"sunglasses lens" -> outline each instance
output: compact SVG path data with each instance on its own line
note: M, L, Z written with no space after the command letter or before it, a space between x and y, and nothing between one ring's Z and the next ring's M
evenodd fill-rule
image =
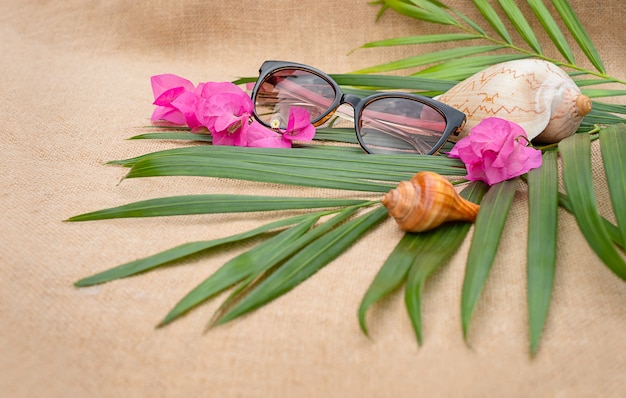
M369 153L396 153L429 154L437 147L446 129L446 119L438 110L415 99L400 97L381 97L371 101L363 108L359 124L359 131L362 144Z
M336 96L335 88L326 80L320 76L309 71L298 69L280 69L267 76L259 86L255 99L255 111L260 120L269 126L285 129L289 118L289 110L292 106L306 109L310 113L311 122L316 122L328 112Z

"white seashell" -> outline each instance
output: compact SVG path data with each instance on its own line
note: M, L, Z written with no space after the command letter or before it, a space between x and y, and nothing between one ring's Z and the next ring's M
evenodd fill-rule
M554 143L574 133L579 127L583 117L591 110L591 100L586 96L582 95L580 90L568 75L559 67L549 62L536 59L522 59L496 64L464 80L436 99L458 109L467 115L467 122L460 136L468 135L471 128L487 117L497 117L517 123L524 128L530 140L546 143Z

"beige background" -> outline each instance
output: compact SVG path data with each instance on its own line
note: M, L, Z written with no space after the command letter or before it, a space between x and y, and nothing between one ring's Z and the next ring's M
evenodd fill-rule
M626 285L603 266L583 240L570 214L560 213L558 264L554 297L540 352L534 360L529 359L525 293L526 201L523 191L516 197L498 256L473 321L468 348L462 339L458 306L468 242L448 266L433 276L423 295L424 346L418 348L399 293L372 309L368 318L373 339L361 335L355 312L368 285L401 235L391 221L384 224L325 269L287 295L249 316L203 334L204 326L221 300L212 301L160 331L153 327L182 296L244 247L194 258L162 270L87 289L75 289L71 283L92 273L190 241L222 237L279 218L281 214L177 217L162 219L118 220L68 224L61 221L75 214L142 199L188 193L241 193L330 196L355 194L201 178L159 178L122 181L125 171L102 163L179 145L173 142L129 141L125 139L142 131L152 111L149 76L169 72L184 76L195 82L253 76L264 59L285 59L309 64L331 73L341 73L425 51L430 47L412 47L349 52L367 41L442 30L389 12L375 24L377 9L364 0L316 1L249 0L238 2L210 1L0 1L0 253L0 390L5 397L401 397L405 396L502 397L618 397L626 394ZM623 79L626 56L626 3L571 0L599 48L609 73ZM596 152L594 166L600 210L609 218L611 210ZM468 1L448 1L476 17Z

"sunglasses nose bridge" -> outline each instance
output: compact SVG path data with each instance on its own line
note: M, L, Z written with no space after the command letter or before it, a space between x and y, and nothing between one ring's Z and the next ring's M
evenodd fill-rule
M341 103L347 103L351 105L352 107L356 109L358 105L361 101L361 98L357 96L349 94L344 94L341 100Z

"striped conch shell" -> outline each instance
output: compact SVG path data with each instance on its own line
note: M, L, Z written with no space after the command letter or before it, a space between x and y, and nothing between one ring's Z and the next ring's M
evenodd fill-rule
M487 117L497 117L517 123L524 128L530 140L543 143L555 143L572 134L577 130L584 116L590 112L592 105L591 100L583 94L570 77L559 67L549 62L536 59L522 59L496 64L464 80L436 99L460 110L467 115L467 122L460 136L468 135L471 128Z
M453 186L445 177L433 172L419 172L408 181L403 181L394 189L385 194L381 201L388 211L389 215L395 219L401 229L408 232L421 232L432 229L447 221L475 221L478 212L479 206L459 196Z

